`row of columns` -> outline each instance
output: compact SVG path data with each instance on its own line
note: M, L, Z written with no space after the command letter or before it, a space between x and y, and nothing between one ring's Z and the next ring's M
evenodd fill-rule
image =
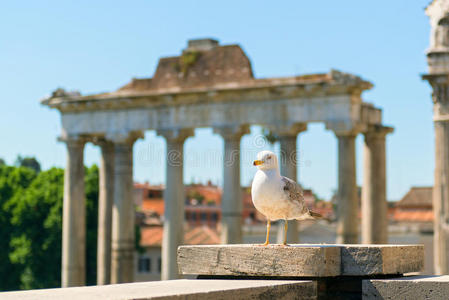
M67 163L64 182L63 217L61 282L63 287L78 286L85 285L86 235L86 219L84 177L84 144L90 140L101 147L101 157L99 177L98 230L97 251L97 284L103 284L129 282L133 281L134 237L134 222L133 181L132 146L138 136L131 134L124 137L117 137L113 142L102 139L86 139L82 137L61 139L67 144Z
M361 201L362 239L362 243L367 244L383 244L388 243L388 229L386 187L386 134L393 132L393 128L382 126L371 126L364 133L364 175ZM345 244L354 244L358 243L359 214L358 190L356 180L356 158L355 141L358 131L335 131L338 141L338 181L337 204L337 238L335 242Z
M100 189L99 198L97 272L97 284L132 282L134 267L134 220L132 150L136 135L129 135L124 138L107 140L101 139L94 140L102 149L99 185ZM65 175L63 223L62 287L85 285L85 211L83 151L86 140L80 139L66 139L67 149L67 167ZM158 131L166 140L166 186L164 194L165 212L162 251L162 280L178 278L176 259L178 246L183 243L184 209L183 164L183 142L194 133L192 129ZM364 243L387 243L387 236L385 182L385 135L393 130L388 127L372 127L365 135L365 169L362 202L362 239ZM250 130L245 126L213 129L224 138L224 157L223 166L224 178L222 206L222 243L242 243L242 199L240 183L240 138ZM355 161L355 138L358 132L336 132L338 140L338 200L337 243L358 243L358 204ZM281 155L281 175L297 180L297 135L307 128L306 124L295 124L291 126L278 126L271 129L279 136ZM288 241L298 242L298 225L289 226Z

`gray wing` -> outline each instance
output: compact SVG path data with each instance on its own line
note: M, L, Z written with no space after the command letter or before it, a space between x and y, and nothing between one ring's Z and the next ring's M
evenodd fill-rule
M304 201L303 192L301 186L297 183L290 179L286 177L282 176L282 181L284 185L283 189L288 199L293 202L297 202L301 205L303 209L303 213L307 213L308 211Z

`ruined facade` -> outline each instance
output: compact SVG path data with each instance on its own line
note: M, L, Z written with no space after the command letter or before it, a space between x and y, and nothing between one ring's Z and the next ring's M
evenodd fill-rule
M222 243L241 243L242 204L240 182L240 138L248 132L249 125L263 125L279 137L282 156L281 173L296 180L296 143L298 134L306 130L309 122L324 122L327 129L333 131L338 141L338 208L337 243L358 243L358 208L356 178L355 139L358 134L365 134L365 161L362 209L362 240L366 243L386 243L385 137L393 128L383 126L381 110L362 100L362 92L373 87L371 83L357 76L333 70L327 73L275 78L254 78L249 59L238 45L221 45L213 39L190 40L180 56L161 58L153 78L135 79L114 92L92 95L56 90L51 97L44 99L43 104L61 111L62 129L60 140L65 142L68 150L64 200L62 286L84 285L85 217L83 175L83 149L86 142L93 142L102 148L102 159L100 175L100 190L98 268L98 284L132 281L134 240L132 158L132 148L135 140L142 137L145 130L156 130L167 142L167 177L166 181L164 236L162 244L162 279L177 278L176 251L182 240L181 230L184 221L183 168L183 142L199 127L212 127L224 140L224 177L222 205ZM290 241L298 233L290 232ZM293 231L297 226L289 226Z

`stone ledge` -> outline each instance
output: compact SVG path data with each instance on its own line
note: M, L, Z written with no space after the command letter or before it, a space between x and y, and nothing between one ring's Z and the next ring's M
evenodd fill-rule
M442 276L414 276L390 279L378 280L380 279L367 280L363 280L362 287L362 291L363 299L436 299L434 300L442 299L446 300L449 296L449 275Z
M316 282L310 281L283 281L277 280L273 281L255 280L172 280L167 281L121 284L98 286L80 287L38 290L11 292L0 292L0 298L3 300L34 300L38 299L53 300L76 300L104 299L113 300L148 299L170 300L168 299L197 299L201 300L218 299L306 299L308 300L317 299L317 287Z
M180 246L178 250L178 265L180 274L188 275L231 276L310 277L357 276L390 275L421 271L424 265L424 249L422 245L327 245L323 244L317 245L301 244L285 246L279 245L270 245L266 247L258 245L241 244L243 245Z

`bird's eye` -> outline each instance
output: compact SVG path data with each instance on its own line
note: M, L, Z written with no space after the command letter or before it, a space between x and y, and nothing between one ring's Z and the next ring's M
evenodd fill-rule
M268 156L267 159L270 160L271 158L271 156Z

